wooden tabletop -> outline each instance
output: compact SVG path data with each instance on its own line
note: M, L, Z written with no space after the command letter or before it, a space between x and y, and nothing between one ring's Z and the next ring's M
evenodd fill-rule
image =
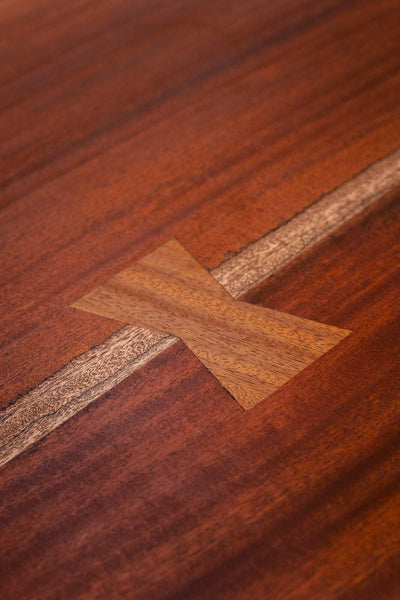
M0 597L5 600L179 600L400 599L400 276L400 7L398 1L194 0L4 0L0 5L0 308ZM182 341L162 336L171 332L166 321L149 331L71 307L82 297L173 239L209 274L198 287L206 299L211 276L233 297L254 306L248 310L256 315L278 310L289 323L307 319L352 333L272 393L245 412L207 368L209 345L202 340L201 362ZM234 341L252 349L253 333L236 322ZM252 380L251 357L242 355L242 381ZM225 333L233 327L233 312L222 319ZM266 367L255 358L254 368L262 379ZM166 290L170 312L175 300Z

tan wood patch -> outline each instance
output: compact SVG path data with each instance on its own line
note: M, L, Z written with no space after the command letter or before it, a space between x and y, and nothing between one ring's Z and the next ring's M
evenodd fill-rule
M245 409L251 408L348 335L347 331L233 299L229 294L182 246L177 240L170 240L155 251L141 259L74 303L74 307L120 321L152 329L181 338L192 351L241 405Z

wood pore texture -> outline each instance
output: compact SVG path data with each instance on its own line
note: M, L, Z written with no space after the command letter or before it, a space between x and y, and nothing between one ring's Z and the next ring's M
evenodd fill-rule
M226 290L204 269L196 262L177 240L170 240L73 304L77 308L119 321L136 325L179 337L215 376L245 410L250 409L347 336L350 332L280 312L234 300Z
M0 599L11 600L396 600L400 599L400 439L399 366L400 152L400 6L398 0L201 0L4 0L0 4L0 536ZM72 303L174 238L236 299L258 313L277 311L353 333L246 412L183 342L70 307Z
M397 599L400 592L400 557L399 314L400 194L396 192L324 242L310 250L249 293L246 301L353 330L353 334L250 411L244 412L181 342L170 348L46 437L42 442L2 467L0 484L1 510L0 579L3 599L106 598L171 599L308 599L313 598Z
M75 358L103 341L119 328L119 324L68 308L73 301L175 236L203 267L214 268L228 256L262 236L400 145L400 104L399 100L400 24L398 0L323 1L306 0L106 0L6 0L1 3L0 28L0 165L1 323L0 342L1 408L10 404Z

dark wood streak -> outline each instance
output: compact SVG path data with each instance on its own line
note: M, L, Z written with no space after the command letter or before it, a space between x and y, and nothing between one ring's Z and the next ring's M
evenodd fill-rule
M7 406L75 358L112 335L118 326L92 316L74 314L67 308L75 299L172 237L177 237L199 262L211 269L219 265L226 256L254 241L400 145L399 60L400 20L397 0L353 2L289 0L285 1L194 0L111 0L106 2L73 0L67 6L45 0L13 0L2 4L0 47L0 88L1 96L0 177L2 212L0 216L1 269L1 408Z
M395 600L400 594L399 383L399 315L400 194L399 190L249 292L245 300L352 330L354 334L248 413L243 412L182 344L177 343L3 468L0 485L2 532L0 581L4 600L32 598L134 598L147 600L310 599L330 598Z

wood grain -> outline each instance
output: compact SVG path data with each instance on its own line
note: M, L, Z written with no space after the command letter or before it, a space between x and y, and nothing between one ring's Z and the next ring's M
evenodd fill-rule
M6 460L34 444L0 471L0 595L2 600L169 600L321 600L399 600L399 521L399 194L394 193L339 232L332 229L345 213L325 212L330 239L314 248L313 235L324 230L319 219L301 220L303 212L322 197L400 146L400 8L397 0L248 0L70 0L3 0L0 8L0 404L7 444L1 449ZM157 349L172 342L133 328L68 308L73 301L172 238L177 238L199 263L225 277L235 296L309 246L308 251L240 299L355 332L253 409L245 413L180 341L159 354ZM264 236L262 261L252 243ZM240 265L233 260L241 249L249 249ZM295 214L300 235L290 228Z
M151 329L180 338L222 384L246 411L253 407L346 337L350 332L276 311L234 300L224 288L175 240L171 240L118 274L74 303L73 307L123 322Z
M0 402L3 409L116 332L117 324L86 314L74 314L68 307L78 297L175 236L201 264L212 270L233 254L275 228L400 145L399 59L400 25L398 1L290 0L201 0L74 0L64 3L41 0L7 0L1 3L0 44L0 178L2 210L0 214L1 273L0 316Z
M75 358L59 371L14 403L0 414L0 465L15 457L121 381L176 341L173 337L164 337L154 332L132 326L125 326L97 346ZM369 168L281 226L250 245L212 271L213 276L235 297L240 297L238 292L248 289L262 279L267 277L312 245L356 214L369 206L384 192L400 183L400 150Z
M325 598L352 600L397 600L400 591L399 386L399 276L400 204L398 191L307 252L247 294L246 301L351 330L355 333L252 410L244 413L186 347L178 342L2 469L0 484L2 539L0 547L0 578L4 600L93 598L149 600L265 600L318 600Z
M388 191L400 185L400 149L373 164L353 178L294 216L294 217L259 239L252 242L237 254L230 257L212 271L213 276L236 298L242 296L257 283L268 277L276 270L281 268L305 250L329 235L337 228L368 207Z

